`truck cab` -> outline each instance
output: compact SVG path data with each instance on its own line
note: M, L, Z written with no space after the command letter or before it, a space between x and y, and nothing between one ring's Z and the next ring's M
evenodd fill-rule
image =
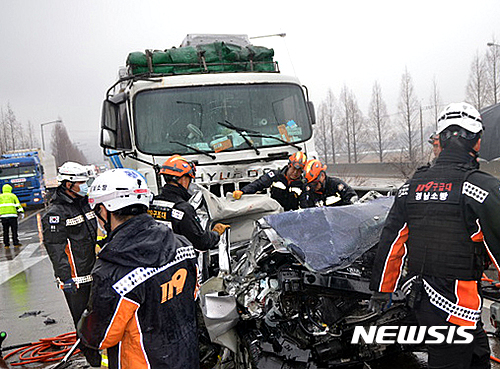
M144 54L147 58L147 72L138 73L139 68L130 62L127 70L122 72L121 77L108 91L103 107L101 135L101 144L115 167L127 167L137 169L145 176L153 192L157 194L162 182L156 173L166 158L177 153L196 164L197 172L196 183L209 189L214 195L221 196L241 188L269 170L285 166L289 156L300 149L310 157L316 156L313 141L314 108L307 98L307 91L295 77L282 75L276 62L257 55L261 51L269 53L273 50L252 46L246 35L188 35L180 47L171 52L172 58L181 52L198 57L187 63L155 63L167 50L159 54L148 50ZM218 61L213 55L219 53Z
M24 152L20 153L3 154L0 159L0 188L5 184L9 184L13 187L13 192L18 197L20 202L23 207L35 205L42 205L44 201L45 190L45 186L43 178L43 168L38 157L36 152Z

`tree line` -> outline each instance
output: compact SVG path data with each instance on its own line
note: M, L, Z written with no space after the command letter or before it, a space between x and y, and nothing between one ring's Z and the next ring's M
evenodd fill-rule
M360 107L354 92L346 85L342 86L337 97L330 88L325 98L319 105L317 111L317 124L315 130L315 142L319 156L327 163L352 163L367 162L404 163L409 164L410 171L431 160L432 147L428 142L431 135L436 131L438 115L445 105L441 98L436 78L433 79L431 91L427 104L423 105L416 94L412 77L406 68L400 79L399 94L396 113L389 114L379 81L373 83L370 102L365 115ZM477 53L471 64L464 100L480 110L483 108L500 102L500 48L493 41L482 57Z
M33 125L30 121L24 123L18 120L11 106L8 102L5 107L0 107L0 155L11 151L27 149L34 149L41 148L40 142L37 137ZM84 154L71 140L63 123L62 122L54 125L50 139L50 150L56 161L58 167L67 161L74 161L85 164L87 161Z

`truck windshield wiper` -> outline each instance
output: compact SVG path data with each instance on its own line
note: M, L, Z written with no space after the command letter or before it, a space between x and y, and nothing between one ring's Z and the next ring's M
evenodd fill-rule
M260 151L258 150L250 139L248 139L247 135L250 135L246 132L251 132L256 134L259 132L238 127L229 122L229 121L225 120L224 122L217 122L218 124L235 131L243 138L247 145L255 151L257 155L260 155Z
M183 143L178 141L170 141L170 143L174 143L182 146L192 150L200 154L202 154L209 157L214 160L216 159L216 156L207 152L197 148Z
M263 134L257 131L243 128L235 126L231 123L226 120L225 123L219 122L217 123L219 124L226 127L234 130L241 134L241 132L245 132L247 136L253 137L268 138L274 139L281 142L289 145L299 150L303 149L299 146L287 141L277 137L270 135Z
M270 138L289 145L301 151L302 149L301 147L291 142L289 142L278 137L275 137L275 136L258 133L250 133L247 135L251 137Z

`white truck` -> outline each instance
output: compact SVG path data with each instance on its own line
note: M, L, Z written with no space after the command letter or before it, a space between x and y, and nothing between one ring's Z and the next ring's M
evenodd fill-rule
M129 54L126 69L121 69L118 81L109 88L102 108L101 145L115 167L135 168L145 176L152 191L156 194L163 183L157 173L165 159L174 154L179 154L194 162L197 168L196 183L205 187L217 196L222 197L254 180L268 170L282 167L292 153L301 150L311 157L316 157L313 141L314 108L307 96L307 89L294 77L281 74L272 49L252 45L246 35L187 35L180 47L161 51L150 51Z

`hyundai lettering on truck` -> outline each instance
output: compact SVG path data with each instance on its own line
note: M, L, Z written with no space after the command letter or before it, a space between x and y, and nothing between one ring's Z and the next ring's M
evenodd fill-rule
M119 80L108 89L102 112L101 145L115 167L135 168L145 176L153 192L157 193L161 183L156 171L170 155L179 154L197 165L196 183L204 186L218 196L223 196L251 182L268 170L280 168L286 164L289 156L300 149L310 157L316 156L313 141L314 108L307 97L307 91L297 78L281 74L272 49L252 45L246 35L187 35L180 47L159 51L132 52L127 59L127 68L121 69Z

